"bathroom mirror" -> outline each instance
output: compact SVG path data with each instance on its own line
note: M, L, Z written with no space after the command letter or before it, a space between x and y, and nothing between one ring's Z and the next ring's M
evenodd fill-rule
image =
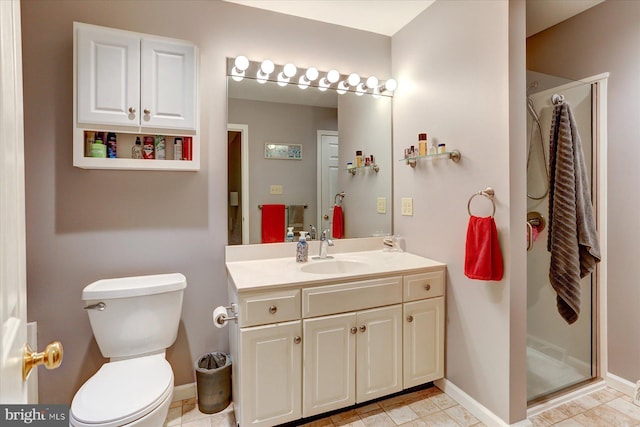
M286 232L286 225L297 224L295 230L309 231L311 224L320 232L324 229L332 229L334 204L340 203L342 207L345 237L350 238L389 234L392 232L392 168L391 97L366 94L360 96L351 91L341 95L331 89L323 92L312 86L301 90L296 83L282 87L272 80L261 84L247 77L239 82L228 76L228 140L229 244L262 243L262 205L284 204L286 208L282 234ZM295 159L265 157L265 144L300 147L303 154ZM362 167L356 167L356 151L362 151ZM374 160L367 166L365 158L372 155ZM347 169L347 162L353 162L354 169ZM335 197L339 193L344 193L344 197ZM302 210L305 219L299 218Z

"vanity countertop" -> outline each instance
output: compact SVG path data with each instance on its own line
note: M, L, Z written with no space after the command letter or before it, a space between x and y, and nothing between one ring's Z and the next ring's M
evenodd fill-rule
M330 259L314 259L310 254L308 263L297 263L294 256L283 258L270 258L254 260L230 261L226 262L227 274L239 292L273 289L285 286L298 285L326 284L384 276L410 273L431 268L442 268L446 264L406 252L390 252L380 249L367 251L345 252L333 254Z

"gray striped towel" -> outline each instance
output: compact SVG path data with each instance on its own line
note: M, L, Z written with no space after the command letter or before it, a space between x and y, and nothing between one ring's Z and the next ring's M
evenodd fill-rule
M551 254L549 277L550 282L557 295L557 308L560 315L571 325L577 320L580 312L580 280L594 270L596 263L600 261L600 252L591 199L590 188L580 138L570 106L566 102L555 106L552 122L550 144L549 227L547 247Z

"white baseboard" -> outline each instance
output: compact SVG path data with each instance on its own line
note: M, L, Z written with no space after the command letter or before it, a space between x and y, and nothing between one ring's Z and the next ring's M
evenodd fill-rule
M528 427L533 425L527 418L514 424L508 424L487 408L474 399L450 381L446 379L444 379L433 381L435 385L450 397L456 401L487 426L504 427Z
M185 399L195 398L197 394L196 383L193 383L176 386L174 387L173 398L172 400L174 401L187 400Z
M633 398L635 391L636 384L630 381L610 373L607 373L605 379L608 386L624 394Z

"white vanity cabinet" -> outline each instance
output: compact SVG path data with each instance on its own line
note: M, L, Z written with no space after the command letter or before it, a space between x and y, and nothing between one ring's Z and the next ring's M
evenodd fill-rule
M261 283L271 281L269 273L264 273L259 279L252 273L263 270L259 263L227 264L230 302L235 307L238 320L231 322L230 338L233 363L233 396L237 422L241 427L274 425L309 417L382 397L441 378L444 373L444 315L445 265L406 253L412 263L386 274L357 274L323 279L300 272L300 282L294 282L297 273L283 273L289 282L272 286ZM245 279L257 285L239 283Z
M187 42L137 34L125 31L76 23L77 51L77 122L83 124L116 125L191 130L195 130L196 108L196 46Z

